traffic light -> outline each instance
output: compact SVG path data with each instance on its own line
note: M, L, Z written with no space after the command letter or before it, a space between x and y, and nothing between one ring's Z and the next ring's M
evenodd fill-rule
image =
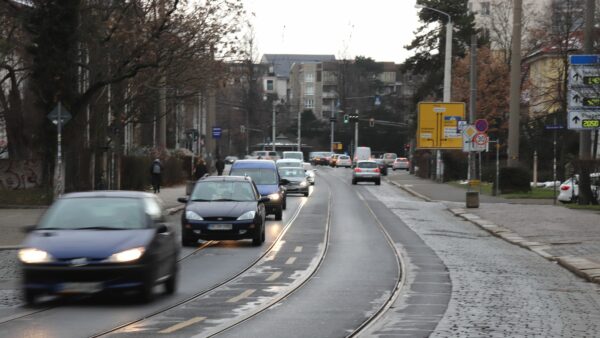
M369 125L370 127L374 127L375 123L375 122L374 118L370 118L369 121Z
M344 114L343 120L345 124L349 123L349 116L346 114Z

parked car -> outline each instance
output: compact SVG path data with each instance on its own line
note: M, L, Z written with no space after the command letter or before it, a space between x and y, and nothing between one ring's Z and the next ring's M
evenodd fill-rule
M579 191L578 183L579 185L579 176L575 175L564 182L560 185L557 200L563 203L577 202ZM596 199L600 202L600 173L590 173L591 189L593 194Z
M180 202L186 203L185 209L182 214L181 221L182 245L187 246L196 246L198 239L209 240L228 240L251 239L254 246L260 246L265 241L265 203L269 202L271 198L261 196L255 184L250 177L228 176L209 176L197 182L189 198L178 198Z
M377 163L380 170L381 175L383 176L387 176L388 172L388 167L384 159L375 159L376 163Z
M384 153L382 156L382 158L387 166L391 168L393 164L397 157L398 157L396 153Z
M273 214L276 220L282 220L282 211L286 209L286 193L285 189L282 185L288 182L281 179L274 161L268 160L237 160L231 167L229 176L250 176L258 188L259 193L263 196L268 196L271 200L265 203L266 213Z
M348 168L352 166L352 162L350 156L346 155L339 155L336 162L336 167L348 167Z
M373 182L377 185L380 185L381 179L381 175L380 170L377 163L373 160L364 160L357 162L352 174L352 184L355 185L359 182L364 181L369 181Z
M329 160L329 165L332 167L336 167L338 156L339 158L339 154L332 154Z
M17 255L23 272L22 277L24 299L29 304L35 303L38 297L45 294L91 294L104 291L115 291L136 290L143 302L153 299L155 285L163 283L168 294L175 293L177 286L179 246L176 233L166 221L164 205L154 194L130 191L99 191L66 194L57 200L45 213L38 224L31 228Z
M304 169L296 167L283 167L278 169L281 177L289 182L285 186L287 194L294 193L299 193L305 196L309 196L309 188L310 184L307 180L307 177Z
M395 159L392 165L392 170L394 170L394 171L399 169L404 170L409 170L410 166L410 163L408 159L404 157L399 157Z

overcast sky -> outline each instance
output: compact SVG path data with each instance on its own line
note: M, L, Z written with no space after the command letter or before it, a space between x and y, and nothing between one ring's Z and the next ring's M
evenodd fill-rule
M378 61L392 61L399 63L411 55L403 47L412 41L413 34L418 25L417 9L414 8L415 0L372 0L368 1L342 0L243 0L246 9L256 15L252 17L259 56L266 54L333 54L338 58L342 57L353 58L358 55L370 57Z

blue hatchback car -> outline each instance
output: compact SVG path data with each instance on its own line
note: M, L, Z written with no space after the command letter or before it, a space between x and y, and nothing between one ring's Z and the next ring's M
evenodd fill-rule
M143 192L111 191L66 194L56 201L44 215L37 226L31 228L18 254L23 272L23 286L24 298L28 304L34 303L37 297L44 294L88 294L111 290L115 291L136 290L144 302L153 299L153 289L156 284L164 284L167 293L171 294L176 291L179 246L176 234L166 220L162 202L155 195Z
M287 180L282 180L279 174L274 161L270 160L238 160L231 165L230 176L249 176L253 180L257 187L261 196L269 197L270 201L265 203L266 213L274 215L276 220L282 220L282 210L286 210L286 190L282 185L287 183Z

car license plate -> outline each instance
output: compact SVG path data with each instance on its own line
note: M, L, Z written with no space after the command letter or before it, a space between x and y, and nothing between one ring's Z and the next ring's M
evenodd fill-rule
M75 282L73 283L63 283L61 291L63 293L93 293L98 292L102 290L102 283L98 282Z
M208 227L209 230L232 230L232 224L210 224Z

